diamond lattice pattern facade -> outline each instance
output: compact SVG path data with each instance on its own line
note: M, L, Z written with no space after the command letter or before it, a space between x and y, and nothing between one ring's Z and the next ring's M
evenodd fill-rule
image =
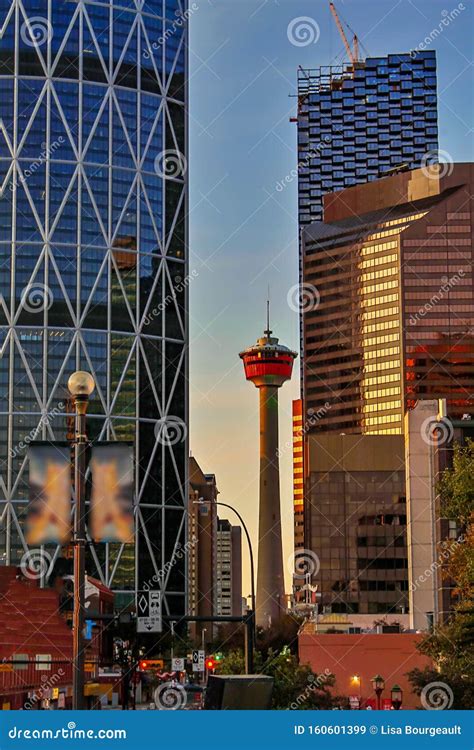
M0 451L1 469L0 508L0 562L17 564L27 550L23 531L28 489L27 445L30 440L66 440L72 435L66 387L68 376L77 368L91 371L97 388L89 408L88 429L91 440L132 440L136 450L136 545L91 544L87 570L126 599L153 578L162 589L165 614L184 612L184 560L172 557L185 537L186 419L186 68L186 6L178 0L118 0L114 3L0 0L0 180L2 195L0 202ZM51 547L48 576L69 551Z

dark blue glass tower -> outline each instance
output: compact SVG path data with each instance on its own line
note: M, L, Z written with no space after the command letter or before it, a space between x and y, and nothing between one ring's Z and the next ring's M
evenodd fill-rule
M71 418L66 386L69 375L78 368L91 371L97 386L89 407L88 428L90 439L132 441L136 451L136 540L134 545L91 544L87 571L117 592L119 606L145 585L162 590L165 614L182 614L185 606L185 555L176 553L184 542L187 458L186 318L187 232L186 125L186 3L179 0L121 0L79 3L59 0L0 0L0 289L0 564L18 564L28 552L23 530L28 490L27 444L32 440L61 440L71 438ZM67 564L65 549L47 548L44 578Z
M434 50L409 54L395 54L337 67L323 67L312 70L300 69L298 76L298 161L299 183L299 216L300 226L322 219L322 195L382 176L389 169L405 163L410 170L427 161L436 159L438 144L436 79L436 60Z

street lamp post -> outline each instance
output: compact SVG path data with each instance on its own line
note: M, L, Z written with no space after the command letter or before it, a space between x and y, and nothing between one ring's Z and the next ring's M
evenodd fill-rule
M245 644L245 654L246 670L247 674L253 674L254 668L254 646L256 638L255 635L255 608L256 604L255 591L254 561L253 550L250 536L246 525L240 513L232 506L226 503L219 501L214 501L216 505L225 507L233 511L238 518L244 530L248 544L250 561L251 587L251 591L252 611L248 613L249 627L246 627ZM195 504L205 504L206 501L198 500Z
M401 687L396 683L391 690L391 697L392 705L395 710L400 710L402 703L402 699L403 693Z
M372 678L372 686L377 698L377 710L381 710L381 696L385 687L385 682L382 676L378 674Z
M86 415L89 398L96 386L90 373L79 371L72 374L68 381L68 388L75 406L75 445L74 476L75 498L74 537L74 600L73 623L73 710L79 710L83 708L84 689L84 660L85 662L83 631L84 627L85 569L85 481L87 440L86 429Z
M251 591L252 611L247 615L250 619L250 627L246 628L245 645L246 670L248 674L253 674L254 668L254 649L256 637L255 630L256 603L255 594L254 563L253 549L249 533L246 525L240 513L232 506L226 503L220 501L216 501L216 505L220 505L231 510L236 514L240 521L244 530L248 543L250 562L251 584Z
M351 678L351 682L353 686L358 688L358 696L357 696L359 704L359 708L360 708L361 700L361 679L360 675L353 675Z

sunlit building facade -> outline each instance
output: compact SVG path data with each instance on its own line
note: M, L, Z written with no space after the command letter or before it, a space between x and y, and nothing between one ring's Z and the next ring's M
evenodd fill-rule
M184 556L174 556L185 541L187 454L186 320L187 228L186 124L186 3L179 0L152 0L144 4L125 2L22 2L0 0L0 176L2 192L0 203L0 459L0 562L17 565L27 551L23 530L28 493L27 443L32 440L64 440L71 437L66 382L75 369L89 370L97 385L89 407L88 432L92 440L126 440L134 443L136 455L135 498L136 544L91 544L86 570L115 591L118 607L134 600L134 592L148 585L162 590L164 614L184 614L186 577ZM71 551L50 547L45 582Z
M295 551L304 547L304 435L303 414L302 399L293 400L292 408L293 424L293 493L294 515L294 543Z
M474 399L474 311L472 218L473 168L471 164L427 166L325 196L325 221L308 226L303 235L304 257L304 283L319 289L319 305L304 315L304 392L306 408L321 413L311 432L331 431L372 434L395 434L403 432L404 414L421 399L446 398L448 415L457 418L472 410Z

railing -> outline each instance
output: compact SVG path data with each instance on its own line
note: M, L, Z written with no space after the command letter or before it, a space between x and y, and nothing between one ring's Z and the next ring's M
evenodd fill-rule
M61 660L51 660L45 657L41 658L37 657L27 660L0 660L0 696L16 694L26 692L39 694L38 697L49 697L50 692L55 688L72 684L73 667L71 661ZM86 661L86 678L95 679L98 674L98 663Z

